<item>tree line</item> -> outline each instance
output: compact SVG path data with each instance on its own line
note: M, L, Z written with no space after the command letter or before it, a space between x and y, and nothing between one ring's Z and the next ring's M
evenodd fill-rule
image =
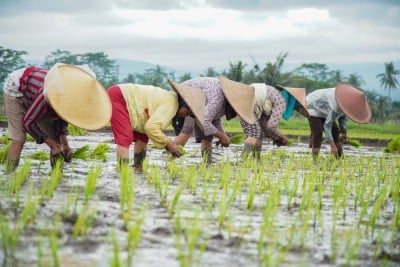
M265 83L271 85L279 84L284 86L305 88L307 93L317 89L334 87L338 82L348 82L362 89L365 83L362 77L356 73L352 73L345 77L340 70L330 70L326 64L314 63L305 63L291 71L283 71L283 66L288 55L288 51L278 55L273 61L262 64L255 63L251 66L241 61L230 62L226 69L219 71L212 67L207 68L199 76L210 77L216 77L220 75L224 75L233 80L248 84L253 83ZM193 78L190 72L185 73L177 78L175 72L169 72L158 65L153 68L146 69L143 73L129 73L125 78L119 79L119 67L116 61L103 52L75 54L69 51L57 49L46 56L42 67L49 70L56 62L78 65L87 64L96 74L97 78L105 88L118 83L133 83L153 85L170 90L167 79L171 79L180 82ZM396 69L393 62L385 62L384 71L376 75L382 87L389 92L387 96L364 90L369 100L372 109L373 117L376 122L381 122L389 120L400 121L400 101L393 101L390 97L390 93L400 87L397 77L400 76L400 70ZM27 55L27 51L20 51L0 46L0 83L1 87L8 74L16 69L27 66L26 61L22 58Z

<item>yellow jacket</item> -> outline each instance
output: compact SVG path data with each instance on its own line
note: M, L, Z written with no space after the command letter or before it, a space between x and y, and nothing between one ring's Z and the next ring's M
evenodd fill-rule
M162 130L166 128L171 123L172 119L176 114L178 107L177 94L171 91L149 85L143 85L127 83L119 85L127 105L128 112L129 112L132 129L138 132L146 134L157 148L164 148L169 139Z

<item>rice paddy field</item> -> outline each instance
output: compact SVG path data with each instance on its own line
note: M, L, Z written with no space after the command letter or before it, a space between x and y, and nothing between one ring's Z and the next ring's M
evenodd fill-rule
M291 146L278 148L265 139L260 161L239 159L242 145L232 145L228 148L214 147L213 164L202 163L199 145L192 139L184 148L186 154L173 161L167 152L149 147L143 173L136 173L126 165L116 170L115 147L111 132L97 132L70 137L70 146L81 154L70 163L64 163L63 171L50 169L47 145L37 145L33 142L26 142L19 168L15 173L7 174L4 165L0 165L0 259L3 266L236 266L400 266L400 155L383 153L381 146L344 147L345 159L337 160L330 156L328 146L324 146L318 159L314 161L307 144L296 142ZM6 129L0 127L0 136L6 135ZM7 145L0 143L0 150L4 151Z

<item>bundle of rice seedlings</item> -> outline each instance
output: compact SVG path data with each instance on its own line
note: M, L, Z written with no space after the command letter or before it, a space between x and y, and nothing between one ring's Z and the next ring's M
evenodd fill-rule
M68 131L70 135L76 135L74 136L82 135L87 133L87 130L83 129L73 125L69 124L68 127Z
M182 155L187 154L187 151L185 150L183 145L177 145L180 153Z
M236 135L235 135L231 137L230 138L231 144L242 144L244 143L245 135L243 134L238 134Z
M72 158L77 159L88 160L89 156L89 145L84 145L84 146L80 148L73 152L72 157Z
M358 148L362 146L361 142L357 140L353 139L348 139L346 142L346 144L348 144L354 147Z
M42 150L40 150L32 154L26 156L27 158L36 160L43 161L49 160L49 156L48 153L47 153Z
M101 160L105 160L107 159L107 155L105 154L108 152L110 148L108 144L104 143L100 143L94 148L90 155L90 158L95 159Z

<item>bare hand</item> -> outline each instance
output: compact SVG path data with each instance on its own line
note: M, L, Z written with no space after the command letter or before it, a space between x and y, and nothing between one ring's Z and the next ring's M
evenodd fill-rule
M230 139L226 134L222 134L220 138L220 144L224 147L229 147L230 143Z
M166 144L166 148L172 155L172 156L176 157L180 157L181 155L180 150L179 152L179 148L176 143L175 143L171 141L170 141Z

